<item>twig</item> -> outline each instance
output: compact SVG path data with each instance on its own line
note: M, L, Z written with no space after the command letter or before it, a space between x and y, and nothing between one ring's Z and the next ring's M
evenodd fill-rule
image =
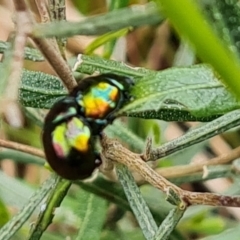
M8 75L7 78L6 86L4 90L4 95L1 101L2 108L0 112L4 113L6 118L11 120L11 112L14 112L15 119L21 119L22 117L21 112L18 106L18 91L20 83L24 57L24 48L27 41L28 34L32 31L32 24L31 17L28 11L24 0L20 0L18 1L14 1L16 12L16 35L13 44L13 48L10 56L9 57ZM20 125L19 121L11 121L16 126Z
M183 190L170 182L164 178L150 167L147 163L142 160L141 155L133 153L127 149L123 147L120 143L115 140L108 139L103 133L102 139L102 143L103 149L102 153L106 159L112 161L116 161L125 165L130 169L137 172L148 182L168 195L170 191L174 191L187 205L195 205L199 204L204 205L219 206L240 207L240 196L226 196L218 194L210 193L205 193L191 192Z
M27 145L21 144L14 142L1 139L0 140L0 146L3 147L12 149L16 150L37 156L43 158L45 158L44 152L43 151L33 147L31 147Z
M69 91L71 91L77 84L69 67L66 63L62 57L52 46L47 39L38 39L33 37L33 39L36 44L42 52L52 66L63 82Z
M188 174L192 174L203 170L203 167L206 166L216 165L225 164L230 162L240 157L240 147L237 147L237 148L226 154L222 156L217 157L210 160L199 162L201 163L196 163L188 165L177 166L171 167L167 167L160 169L155 170L161 175L166 178L182 177Z
M52 22L57 21L57 22L66 20L66 5L65 0L48 0L49 6L49 11ZM64 60L65 59L66 61L66 56L65 51L67 42L67 38L61 38L57 37L56 40L59 50Z
M45 0L35 0L41 20L42 23L50 23L51 21L60 20L65 20L65 2L60 4L62 6L58 6L60 5L56 3L57 5L57 9L55 12L55 8L53 6L54 3L51 3L50 0L48 1L49 3L49 10L46 5L47 4ZM66 60L65 51L66 43L66 39L64 39L64 43L62 43L61 39L56 39L55 37L50 39L51 44L55 47L56 51L60 51L59 52L65 61ZM56 19L52 16L57 16L62 17L60 19ZM58 9L60 12L61 13L56 12Z
M53 21L57 21L66 20L66 7L65 0L48 0L50 11L51 18Z
M14 1L15 7L17 11L16 16L16 36L14 42L14 47L12 59L13 58L8 84L5 90L5 96L6 94L8 100L12 100L17 101L18 95L18 84L20 80L20 76L23 65L24 53L24 48L26 44L28 34L31 32L32 28L32 24L31 17L28 11L25 3L24 0L20 0L18 1Z
M32 28L32 24L31 17L28 11L25 3L24 0L19 0L14 2L17 13L16 14L16 36L14 42L14 49L12 55L12 59L11 70L8 72L10 73L9 77L8 84L5 90L5 97L9 100L11 100L17 102L18 96L18 91L20 79L20 75L22 70L24 57L24 48L26 44L28 34L31 32Z
M50 22L50 18L47 7L46 6L46 1L44 0L35 0L35 3L37 7L40 17L42 23L45 23Z
M39 39L33 36L32 37L32 38L38 47L49 62L53 68L62 80L68 90L71 91L77 84L69 67L65 61L65 56L62 44L58 45L57 41L55 38L49 39ZM44 23L49 22L50 22L51 18L48 13L48 12L45 1L36 1L36 2L41 19ZM60 7L64 7L65 5L63 4L64 5Z

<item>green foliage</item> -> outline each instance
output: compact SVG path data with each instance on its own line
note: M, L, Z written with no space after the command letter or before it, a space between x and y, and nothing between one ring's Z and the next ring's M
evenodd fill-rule
M169 1L159 0L155 2L157 2L159 6L166 14L177 29L182 34L192 43L198 55L202 59L206 62L211 64L218 72L222 77L222 82L231 88L231 90L235 93L237 97L240 95L240 85L238 79L239 79L240 65L239 59L227 48L225 47L224 43L220 38L216 36L208 23L204 18L204 15L199 11L197 4L193 1L185 0L175 1L173 0ZM235 9L234 2L228 3L228 1L223 1L227 8L221 8L229 17L231 11L231 16L237 18ZM192 14L186 14L186 12L190 13Z
M0 216L1 214L0 223L0 227L4 226L8 221L9 221L10 217L9 213L5 205L1 199L0 200Z
M179 118L172 117L172 121L181 121L180 116L188 113L189 119L182 119L185 120L194 120L193 116L200 120L205 120L205 118L217 115L221 115L232 110L239 108L239 103L237 99L233 97L219 81L219 78L215 75L211 69L203 65L194 65L196 66L185 68L173 68L143 77L136 83L132 91L134 97L134 101L126 106L122 111L131 116L148 118L162 119L161 109L169 111L169 115L174 115L175 111L179 112Z
M79 206L76 210L81 222L80 223L81 227L78 232L77 237L76 239L80 240L81 239L91 240L98 239L101 234L102 228L107 215L107 202L103 199L91 193L81 190L78 194Z
M68 37L79 34L100 36L85 49L85 53L92 54L97 47L104 46L103 57L96 56L78 55L73 70L81 74L87 74L112 72L132 77L135 83L130 92L133 99L116 114L120 116L171 121L200 121L208 123L190 131L178 139L164 144L159 149L163 151L161 157L168 157L161 166L184 164L188 164L194 155L209 144L203 141L240 124L239 99L240 87L238 79L240 75L239 58L239 26L240 12L237 0L225 1L212 0L202 4L202 13L205 9L212 24L207 23L208 19L201 13L194 3L188 0L170 1L157 0L158 7L152 2L139 7L128 6L128 1L112 1L108 9L112 11L100 15L87 18L81 22L58 21L44 24L36 24L32 32L33 38ZM61 239L67 235L72 239L144 239L156 240L160 239L183 240L194 234L207 237L204 240L225 239L239 239L239 228L238 223L223 215L216 213L216 209L202 206L185 209L184 201L172 189L168 189L167 200L165 195L148 184L142 178L137 185L130 171L124 166L117 164L116 171L120 184L106 179L99 173L88 181L75 182L71 189L71 182L61 179L53 174L36 192L24 182L7 177L0 171L0 204L1 226L6 225L0 229L0 240L10 239L16 234L24 239ZM180 38L184 36L189 40L203 62L189 67L172 67L166 70L156 71L141 67L133 68L121 62L108 60L117 44L115 40L127 34L128 29L137 28L146 25L156 26L162 24L164 13L178 30ZM60 78L45 73L23 69L19 91L19 101L23 106L38 109L50 109L53 103L68 93ZM118 119L104 130L109 137L119 138L131 151L143 153L145 148L146 137L153 135L156 146L162 141L163 126L152 120L147 123L132 118L127 124ZM221 177L232 177L235 193L239 195L237 166L230 165L209 166L205 180ZM42 166L44 162L42 158L13 150L0 151L0 159L9 158L16 162ZM4 62L0 65L2 93L7 82L12 56L12 44L0 41L0 52L5 53ZM172 177L171 181L176 184L203 181L202 171L179 177ZM43 61L43 56L38 50L25 47L25 59L33 61ZM74 1L79 11L87 15L91 14L92 4ZM22 224L30 223L29 219L35 208L39 208L29 235L29 229ZM29 110L24 110L35 124L42 125L42 117L32 115ZM202 143L191 148L183 154L171 158L168 155L191 146L202 141ZM9 221L7 206L22 209ZM23 131L18 136L22 134L32 145L34 136ZM51 222L59 231L46 230ZM131 220L134 213L136 220ZM228 226L234 227L227 231ZM21 232L16 232L21 228Z
M63 85L63 83L58 78L51 75L45 74L41 72L37 72L29 71L25 70L22 75L22 80L21 84L20 89L19 99L22 104L27 107L40 108L50 108L57 99L63 97L61 96L65 96L67 92Z
M135 99L131 102L119 112L119 116L124 115L149 119L162 119L168 121L208 121L235 109L239 108L240 102L217 80L219 79L209 67L204 65L194 65L196 66L185 68L172 68L168 70L157 72L151 71L151 74L144 74L145 76L137 80L130 93ZM63 96L67 93L63 85L59 79L50 75L39 72L23 71L22 84L20 88L20 101L25 107L46 108L50 108L55 101ZM105 63L111 72L113 63L114 62L105 60ZM121 72L121 66L117 71Z

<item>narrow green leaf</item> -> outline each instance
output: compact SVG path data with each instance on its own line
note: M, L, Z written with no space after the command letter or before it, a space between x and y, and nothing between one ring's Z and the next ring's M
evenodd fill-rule
M134 178L133 177L129 171L125 166L118 164L117 163L116 167L118 178L123 188L130 205L133 212L141 228L146 239L152 239L155 234L157 230L157 226L147 205L142 196L138 187L135 182Z
M152 118L161 119L168 121L209 121L229 111L239 108L240 102L230 93L226 89L218 80L218 78L208 66L204 65L196 65L192 67L184 68L173 68L163 71L157 72L140 69L135 70L117 62L99 58L101 62L100 64L111 69L120 67L120 73L122 68L124 73L128 72L132 77L134 73L138 80L139 76L143 76L132 88L131 93L135 99L119 111L119 115L124 115L151 119ZM22 83L20 89L20 102L25 106L40 108L50 108L56 100L68 94L62 83L57 77L39 72L23 71Z
M212 21L212 24L211 24L215 31L221 39L225 42L229 49L237 55L239 56L240 53L239 53L238 49L240 48L239 41L239 31L238 27L240 23L239 20L240 13L240 9L238 4L238 0L223 1L215 0L211 0L206 6L206 12Z
M110 41L114 40L127 34L130 29L131 28L125 28L114 32L110 32L102 35L95 39L92 43L88 45L84 52L87 55L89 55L93 53L95 49L96 49L106 43Z
M67 180L63 179L61 179L58 175L58 179L57 183L48 196L46 203L45 201L46 206L43 211L41 211L34 225L31 229L31 232L29 236L28 240L35 240L40 239L42 235L47 228L52 222L54 215L53 213L55 209L59 207L67 193L67 192L71 185L71 182Z
M78 240L98 240L107 214L107 206L106 201L91 193L81 190L78 196L79 200L79 208L77 209L76 210L81 220L80 226L78 234L76 238Z
M42 108L50 108L56 100L66 95L67 91L60 80L56 77L51 75L40 72L36 72L30 71L25 70L22 75L22 82L21 82L19 98L21 103L25 106L27 107Z
M176 208L171 210L160 226L154 237L155 240L165 240L169 239L169 237L175 227L182 217L186 209L182 210L177 207Z
M3 159L10 159L16 162L27 164L34 164L38 165L43 166L45 162L45 160L39 157L32 155L19 151L9 149L5 149L1 151L0 152L0 162Z
M24 54L25 54L24 58L27 60L35 61L36 62L40 61L44 61L44 58L40 51L37 49L26 47L25 48ZM5 51L11 47L11 44L8 42L0 41L0 53L4 53Z
M235 110L220 117L210 122L193 129L192 129L185 134L173 140L162 145L158 148L152 150L151 154L152 154L154 160L167 156L183 149L191 146L197 143L201 142L221 133L237 126L239 126L240 122L240 110Z
M195 66L184 68L173 68L163 71L157 72L151 75L147 75L138 81L137 81L131 92L135 99L119 112L129 116L149 118L161 118L162 110L171 112L178 111L188 113L194 118L203 118L221 115L232 110L239 108L240 102L229 92L226 89L218 80L218 76L207 66L203 65L195 65Z
M205 181L218 178L227 178L232 177L233 173L232 172L232 166L230 165L219 165L215 166L208 166L207 169L208 173L207 176L203 178L203 172L194 173L192 174L188 174L184 176L180 177L169 178L170 181L175 184L179 185L185 183L198 182Z
M98 16L88 18L83 21L79 22L70 22L64 21L56 22L45 24L40 24L36 25L33 31L33 35L36 37L69 37L75 35L98 35L128 27L136 27L148 24L150 25L159 23L164 20L160 15L154 3L150 3L143 5L135 5L125 8L119 9L113 12L111 12Z
M0 171L0 196L4 203L11 207L18 209L22 208L29 198L30 198L34 191L35 190L28 185L21 181L11 177L5 174L4 172Z
M12 237L26 221L42 200L50 191L55 185L56 183L56 178L57 177L53 176L48 179L42 184L41 188L38 189L19 213L14 216L11 220L0 229L0 239L2 239L7 240L12 238Z
M95 72L104 73L114 72L116 74L128 76L136 78L138 77L142 77L153 72L155 72L148 69L137 67L136 68L129 66L122 62L118 62L113 60L109 60L96 56L89 56L81 54L78 55L78 56L75 64L73 70L81 73L92 74Z

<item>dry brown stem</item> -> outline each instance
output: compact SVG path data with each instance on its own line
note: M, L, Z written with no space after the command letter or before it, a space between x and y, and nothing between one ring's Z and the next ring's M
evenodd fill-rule
M206 166L219 165L228 163L236 159L240 156L240 147L236 147L238 148L234 149L230 152L222 156L217 157L210 160L206 160L199 163L196 163L188 165L177 166L169 167L164 167L166 168L156 170L159 174L167 178L181 177L186 175L189 174L195 173L201 171L203 171L203 168Z
M35 156L42 157L40 158L45 158L45 155L43 151L39 149L22 144L6 140L0 139L0 147L8 148L23 152L34 155Z
M187 205L194 205L199 204L206 205L219 206L240 207L240 196L226 196L218 194L210 193L205 193L191 192L183 190L170 182L164 178L154 170L145 162L142 160L141 155L133 153L127 149L122 146L117 140L110 139L103 135L102 140L103 151L102 153L107 160L120 163L126 165L130 170L138 172L145 180L155 187L159 189L168 195L170 190L174 191Z

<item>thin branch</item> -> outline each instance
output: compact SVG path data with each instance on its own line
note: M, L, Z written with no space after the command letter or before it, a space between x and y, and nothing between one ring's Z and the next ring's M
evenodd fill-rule
M105 158L110 161L117 162L121 163L125 165L130 169L137 172L148 182L165 193L168 197L170 191L174 191L187 205L195 205L199 204L204 205L219 206L240 207L240 196L226 196L218 194L210 193L205 193L191 192L183 190L170 182L164 178L154 170L145 162L142 160L141 155L133 153L127 149L122 146L119 142L115 140L109 139L103 133L102 139L102 143L103 149L102 153Z
M38 9L38 10L41 20L42 23L50 23L52 19L53 20L54 20L52 16L52 8L50 2L49 5L50 5L49 10L47 4L45 0L35 0L36 5ZM62 47L66 45L66 38L65 41L65 45L64 45L61 43L59 43L59 39L57 39L54 37L55 38L51 38L50 41L52 45L56 50L57 52L58 50L61 56L62 56L65 61L66 59L65 52L65 48ZM61 12L65 12L65 4L64 4L61 9ZM50 15L51 13L51 17Z
M61 79L65 85L68 90L71 91L77 84L69 67L65 61L65 55L63 47L61 44L58 44L58 40L55 39L57 38L47 39L39 39L33 36L32 37L32 38L45 57L49 62L55 71ZM48 12L45 1L40 0L42 1L36 1L36 3L41 19L44 23L49 22L51 21L51 17ZM63 11L65 7L64 3L63 6L61 5Z
M47 7L46 6L46 1L44 0L35 0L36 5L39 13L40 17L42 23L46 23L51 21L50 18Z
M66 21L66 5L65 0L48 0L49 10L50 15L52 22ZM66 56L65 52L67 43L67 38L61 38L57 37L56 40L58 47L62 57L66 60Z
M202 171L205 166L218 165L225 164L230 162L240 157L240 147L237 147L237 148L226 154L222 156L217 157L210 160L199 162L201 163L196 163L188 165L177 166L171 167L167 167L155 170L159 173L159 174L166 178L182 177L188 174L192 174L197 172Z
M65 0L48 0L50 11L50 13L52 21L57 21L66 20L66 5Z
M5 97L9 100L16 101L17 103L18 95L18 91L21 73L23 65L24 55L24 49L27 41L27 37L30 32L31 32L32 28L32 24L31 17L28 11L27 12L27 7L24 1L25 0L15 0L14 2L16 10L17 10L16 15L16 34L13 47L12 60L11 68L10 69L9 73L10 73L9 77L8 84L5 90Z
M34 155L35 156L42 157L40 158L45 158L45 155L43 151L39 149L32 147L31 147L27 145L21 144L14 142L1 139L0 140L0 146L6 148L8 148L23 152Z
M27 7L24 0L14 1L16 12L16 29L15 38L13 43L13 47L9 61L8 72L6 87L4 90L4 94L3 99L1 104L3 107L1 111L5 114L6 118L8 118L9 113L8 109L12 109L15 114L16 119L21 119L21 113L18 106L18 94L21 77L22 67L23 69L24 53L24 48L26 44L28 35L32 30L32 24L31 17L28 11L27 12ZM19 124L16 120L14 124Z
M54 48L47 39L42 39L34 38L33 36L33 39L36 44L39 48L43 54L52 66L63 82L68 90L71 91L77 84L69 67L66 63L62 57Z

